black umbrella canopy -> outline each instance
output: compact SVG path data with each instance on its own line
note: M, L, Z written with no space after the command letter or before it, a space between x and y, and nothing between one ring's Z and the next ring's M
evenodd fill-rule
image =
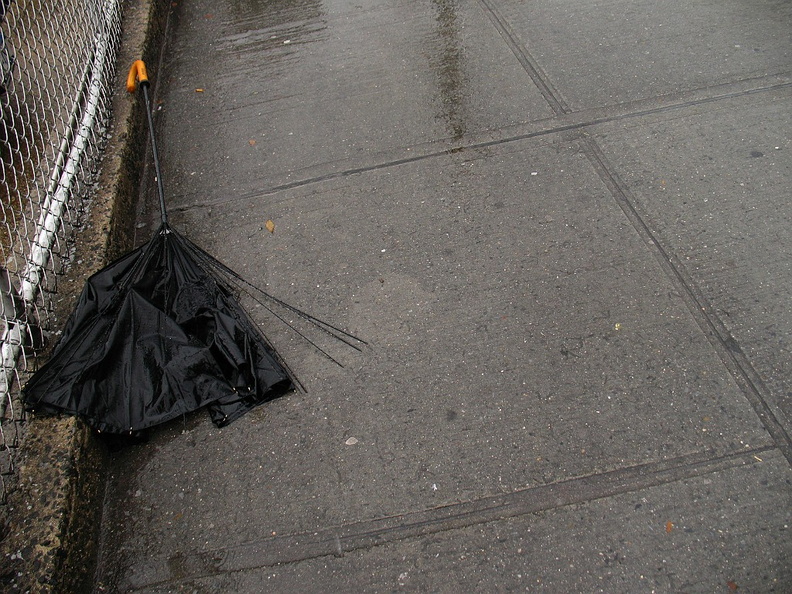
M140 78L148 115L163 224L149 242L93 275L86 283L79 300L49 361L30 380L22 390L27 410L49 414L61 412L77 415L102 432L121 434L136 433L206 406L215 425L222 427L262 403L285 394L299 383L265 336L255 326L239 303L239 292L246 292L283 322L289 323L272 309L273 305L300 316L314 327L357 350L364 342L259 290L168 225L144 67L138 61L130 74ZM331 357L303 334L299 334L329 358Z
M215 424L224 426L258 404L284 394L293 387L292 378L275 350L251 323L229 286L206 266L208 256L164 223L154 237L144 246L106 267L88 280L77 305L49 362L32 377L24 389L27 408L45 413L62 412L79 415L100 431L114 433L137 432L208 405Z

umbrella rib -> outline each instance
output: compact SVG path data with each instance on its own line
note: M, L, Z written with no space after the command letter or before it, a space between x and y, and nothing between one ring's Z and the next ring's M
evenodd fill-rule
M266 298L276 304L306 320L320 330L361 353L361 348L355 342L364 345L369 344L362 339L350 333L293 306L281 300L249 282L239 274L209 254L185 237L180 235L179 239L184 241L185 245L193 250L198 258L203 260L217 270L227 275L229 284L232 284L231 278L236 282L235 286L263 306L297 334L321 351L322 349L314 343L287 321L277 314L269 307L260 300L256 298L250 290Z
M301 332L265 303L250 293L246 292L248 296L263 307L279 320L287 326L301 338L316 349L316 350L338 366L343 368L344 366L302 332ZM349 345L354 348L358 348L353 345Z

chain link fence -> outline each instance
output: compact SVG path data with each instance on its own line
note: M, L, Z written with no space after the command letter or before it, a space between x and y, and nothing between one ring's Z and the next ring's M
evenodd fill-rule
M0 355L0 498L5 502L9 477L14 477L14 453L24 430L24 416L18 391L37 354L56 338L55 332L59 326L53 315L59 277L63 275L74 253L73 237L90 205L91 184L95 181L111 106L116 54L120 38L122 0L0 0Z

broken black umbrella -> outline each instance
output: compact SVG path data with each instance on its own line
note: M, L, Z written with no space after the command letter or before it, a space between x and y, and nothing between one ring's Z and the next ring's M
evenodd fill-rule
M77 415L102 432L121 434L135 433L206 406L216 426L224 426L258 405L282 395L300 383L270 343L250 319L238 300L239 293L244 292L288 324L273 308L283 308L355 349L364 342L259 290L169 226L148 93L149 84L143 62L137 60L130 71L128 89L134 93L137 81L145 99L162 220L158 231L149 242L93 275L88 281L49 361L32 377L23 389L26 409L47 414L61 412Z

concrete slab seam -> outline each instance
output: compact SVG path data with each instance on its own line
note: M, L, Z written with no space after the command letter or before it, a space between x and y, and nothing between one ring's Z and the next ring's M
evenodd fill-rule
M558 90L544 73L539 65L520 41L510 26L490 0L479 0L479 4L486 13L499 33L515 56L539 89L542 95L556 114L560 115L570 113L571 109Z
M745 395L767 431L787 459L792 465L792 439L782 421L783 417L780 409L771 406L772 396L761 377L734 337L728 332L711 305L696 287L695 282L684 272L684 268L673 253L667 249L638 212L635 199L616 173L595 141L587 137L582 140L584 151L595 169L628 219L647 245L656 253L659 262L672 282L679 288L688 309Z
M457 148L433 150L400 159L384 160L367 166L346 169L326 174L298 179L294 181L265 188L257 192L255 196L270 196L284 191L352 176L409 164L444 156L462 150L477 150L542 137L583 130L599 125L630 119L634 119L746 96L792 88L792 82L782 82L745 89L741 88L746 81L737 81L717 88L723 93L698 98L699 92L712 89L699 89L683 94L677 101L656 107L640 108L646 101L623 104L610 108L619 110L616 114L590 117L592 110L565 113L549 119L532 122L530 126L539 126L536 130L495 139L473 142ZM222 200L206 201L200 207L212 207L252 198L247 194L242 193ZM196 206L174 206L169 209L173 212L183 212L191 210ZM570 123L563 123L571 119ZM639 106L637 110L632 108Z
M637 465L528 488L504 494L394 516L384 517L306 533L282 535L223 549L176 554L154 570L160 579L134 585L133 592L208 576L245 571L265 567L299 562L323 556L342 556L346 553L398 541L501 520L538 513L714 473L732 468L758 464L763 461L762 455L777 450L773 445L715 455L711 452L699 452L675 458Z
M592 166L632 225L647 245L654 250L668 276L682 291L686 305L751 404L763 424L787 459L792 465L792 440L781 419L783 414L775 406L776 413L770 405L772 397L760 376L735 339L726 329L691 278L683 273L684 268L651 230L636 208L636 201L627 187L621 180L594 139L584 134L581 127L580 139L582 148ZM489 0L478 0L485 7L493 22L553 110L560 116L570 113L570 109L552 83L519 41L507 22Z

